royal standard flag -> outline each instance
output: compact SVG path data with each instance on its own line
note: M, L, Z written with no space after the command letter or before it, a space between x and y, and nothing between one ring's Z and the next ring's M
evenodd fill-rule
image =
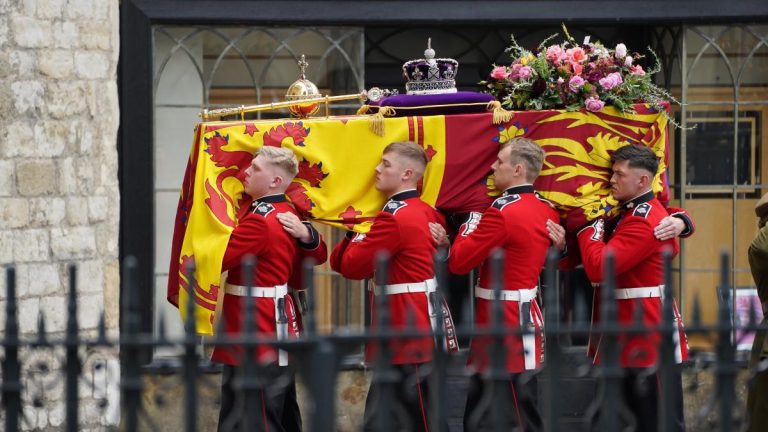
M483 211L493 199L491 167L501 146L514 137L530 138L542 146L547 156L540 176L535 185L539 192L558 206L568 229L572 230L589 220L616 210L616 204L609 195L610 153L631 142L651 147L663 161L653 186L663 203L668 200L665 175L667 160L667 116L639 104L635 114L621 114L609 107L599 113L554 111L515 112L510 121L500 125L492 124L492 114L384 118L382 135L372 132L369 117L360 116L283 120L212 122L197 125L178 205L169 271L168 300L179 308L184 319L187 315L187 295L194 295L196 324L200 334L211 334L219 286L222 258L239 213L247 210L251 200L243 191L241 179L255 152L262 146L276 146L293 149L299 161L299 172L286 194L300 213L314 221L364 233L387 198L375 190L375 167L379 162L383 148L391 142L411 140L425 148L429 161L421 187L422 199L446 213ZM189 280L184 271L190 263L195 265L195 276Z

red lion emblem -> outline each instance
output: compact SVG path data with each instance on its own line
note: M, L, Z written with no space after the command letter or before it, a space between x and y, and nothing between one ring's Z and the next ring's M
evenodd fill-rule
M318 162L317 164L310 164L310 162L305 159L299 163L299 170L296 177L307 181L311 187L320 187L320 184L329 174L322 171L322 162Z
M286 194L296 209L303 217L307 217L311 216L311 210L316 204L308 197L306 188L301 183L293 181L286 191Z
M208 147L204 151L209 154L211 159L217 167L229 167L236 166L240 169L246 168L254 156L248 151L227 151L222 148L228 145L229 135L220 135L219 132L215 132L213 137L204 139Z
M294 145L303 147L305 138L307 137L310 131L310 128L303 128L303 122L299 121L300 122L287 122L271 129L263 135L263 145L267 146L280 147L282 146L282 142L287 138L291 138Z
M230 168L223 171L217 175L215 185L211 185L207 180L205 186L208 197L204 200L214 216L223 224L232 227L234 226L234 222L227 213L227 203L234 205L234 201L231 196L226 193L223 186L224 180L229 177L234 177L241 181L242 174L251 162L253 155L247 151L227 151L223 149L229 144L229 135L222 135L218 132L214 132L214 136L205 139L207 146L204 152L208 153L215 166L223 168Z
M209 291L204 291L199 285L195 279L191 281L195 284L192 287L194 290L195 303L203 308L214 311L218 295L219 286L211 283ZM195 265L195 260L194 255L190 256L184 255L181 258L181 264L179 267L179 282L181 286L189 295L193 295L187 277L188 269L193 269Z

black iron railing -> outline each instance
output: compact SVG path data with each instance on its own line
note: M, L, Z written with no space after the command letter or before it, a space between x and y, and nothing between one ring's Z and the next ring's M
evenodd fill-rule
M66 331L61 337L48 336L41 318L38 334L28 338L20 337L14 266L6 267L6 301L5 332L2 338L2 405L5 431L25 430L24 404L45 402L25 394L25 352L56 349L65 351L60 371L65 393L65 431L79 431L79 414L82 403L79 387L85 373L83 349L120 349L120 428L127 431L139 431L146 369L142 364L142 352L159 347L174 347L183 349L176 372L182 379L184 388L184 431L199 431L199 389L201 356L192 313L185 322L185 336L177 340L140 332L138 290L135 286L137 261L129 257L123 264L122 330L118 339L108 337L103 315L95 335L83 335L77 328L77 270L70 265ZM672 394L669 378L676 366L673 354L673 333L677 330L672 302L663 302L663 323L657 328L649 329L638 316L634 326L618 325L612 255L606 260L600 325L594 328L584 319L561 323L556 292L543 292L545 318L545 360L543 368L525 374L540 379L539 405L546 431L572 430L561 422L568 414L562 402L566 379L587 378L595 381L600 390L581 421L585 430L619 431L627 422L620 417L622 400L621 381L626 371L619 365L619 334L659 331L663 337L659 352L660 362L648 373L657 373L661 379L661 400ZM341 334L318 334L314 316L313 266L307 262L303 269L307 283L309 312L304 319L304 331L300 339L277 340L250 333L233 337L217 336L213 342L221 346L240 344L250 353L255 346L267 344L288 351L292 357L292 370L301 375L311 403L304 407L305 429L312 431L336 431L336 384L344 349L356 344L371 343L377 345L378 359L372 366L382 392L381 401L386 409L400 377L391 370L391 340L432 336L416 330L394 331L390 329L386 295L376 296L379 313L375 330ZM744 370L744 362L737 360L735 333L732 314L728 255L723 253L721 263L721 275L718 290L718 321L714 324L702 325L697 303L686 326L687 334L713 335L717 341L713 365L715 390L704 399L716 418L706 422L705 430L740 431L746 424L743 402L735 397L739 373ZM498 389L507 377L504 362L506 348L502 342L504 336L529 334L530 328L508 328L502 324L500 300L492 303L492 325L484 330L461 326L456 331L461 336L489 336L493 339L489 377L491 393L502 395ZM457 413L447 413L447 399L456 395L446 378L455 371L453 356L438 346L434 353L430 378L431 411L429 417L430 431L446 430L445 419ZM591 331L600 333L603 338L600 365L594 366L586 358L577 368L559 341L575 335L586 335ZM245 358L238 386L246 406L255 406L257 394L272 384L260 378L263 367L252 358ZM661 403L658 431L674 431L671 405ZM544 275L546 287L555 287L557 253L550 251ZM496 299L502 286L502 257L496 252L492 258ZM672 298L672 271L670 254L665 254L665 298ZM446 286L447 272L443 256L434 261L439 290ZM492 398L492 418L499 418L512 402L499 396ZM378 286L386 285L388 265L387 257L379 257L377 264ZM256 421L257 410L244 409L245 430ZM739 329L753 331L763 328L752 312L748 324ZM254 310L245 307L245 328L253 328ZM246 276L257 262L244 262ZM379 430L393 430L386 417ZM701 364L694 352L690 365ZM437 308L438 322L442 322L442 308ZM442 340L442 328L437 327L437 340ZM188 280L192 280L193 269L187 269ZM190 311L195 299L188 295ZM686 391L696 391L694 384L686 387Z

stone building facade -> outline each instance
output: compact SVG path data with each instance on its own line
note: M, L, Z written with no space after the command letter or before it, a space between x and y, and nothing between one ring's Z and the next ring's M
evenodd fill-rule
M44 317L46 330L53 337L64 333L66 322L66 299L69 263L78 267L78 323L84 335L95 333L102 311L108 332L116 336L119 326L119 286L118 241L119 204L117 132L119 121L119 108L116 73L119 49L119 0L0 0L0 266L14 264L16 268L19 323L22 336L36 335L39 317ZM22 352L22 372L25 385L24 399L42 397L42 409L25 403L23 429L59 430L64 419L63 384L54 378L51 388L35 390L35 385L49 379L33 366L39 359L56 369L59 356L32 359ZM97 409L93 398L117 396L117 391L81 386L80 424L87 429L99 430L116 421L116 407ZM0 280L0 333L5 330L6 281L4 275ZM118 367L113 359L108 369L115 374ZM82 352L87 364L94 354Z

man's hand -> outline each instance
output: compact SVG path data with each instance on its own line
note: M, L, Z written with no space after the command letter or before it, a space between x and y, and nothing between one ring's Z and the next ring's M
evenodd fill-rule
M686 228L684 221L677 217L667 216L660 221L658 225L654 229L654 234L657 239L661 241L672 239L679 236Z
M560 225L549 219L548 218L546 225L549 235L554 247L561 251L565 250L566 245L565 238L565 229Z
M580 237L583 235L589 235L591 241L598 241L602 242L604 234L604 223L603 219L597 219L590 224L585 226L578 231L577 236Z
M429 227L432 237L438 247L449 247L449 241L448 236L443 226L438 223L429 222Z
M282 224L284 229L291 235L303 243L310 243L312 239L310 228L305 225L294 213L287 212L277 214L278 221Z

